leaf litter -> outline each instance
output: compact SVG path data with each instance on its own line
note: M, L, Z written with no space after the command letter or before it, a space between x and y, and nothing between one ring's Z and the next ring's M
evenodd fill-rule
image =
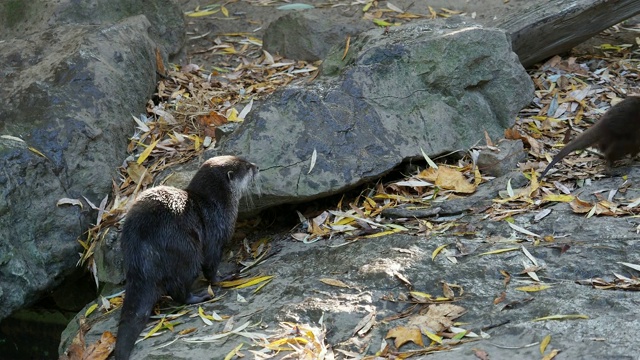
M79 262L95 270L93 255L95 244L106 236L109 230L120 222L138 193L150 186L161 171L188 161L216 143L219 128L235 122L241 122L251 110L253 102L292 82L301 82L317 73L320 64L284 59L262 50L262 41L246 33L218 34L210 48L199 50L217 58L216 66L206 69L195 64L171 65L166 71L163 63L157 65L163 78L158 83L156 101L148 103L146 114L132 117L137 127L127 148L129 156L118 170L119 178L113 182L112 196L104 198L99 208L84 200L100 212L96 224L80 242L85 249ZM529 152L529 160L520 168L531 181L527 187L518 189L509 188L485 211L487 218L496 221L512 219L515 215L535 211L552 202L567 202L576 213L603 216L638 215L640 200L597 196L596 202L589 202L567 194L602 173L602 162L588 150L567 156L541 183L536 174L568 138L571 130L580 132L589 127L591 119L599 117L625 94L638 93L639 65L638 54L625 45L602 45L603 56L554 57L529 72L536 87L535 98L530 106L521 111L514 127L505 131L505 138L522 140ZM405 218L389 219L382 215L384 209L406 206L410 210L435 208L437 204L472 195L479 185L490 180L475 166L478 150L473 149L455 164L436 163L419 148L428 165L401 180L376 184L345 206L340 201L334 210L327 210L311 218L300 214L301 222L292 234L293 239L310 243L340 235L349 243L400 232L427 236L452 232L462 225L455 220L436 221L437 213L430 219ZM463 290L456 285L452 288L445 284L445 296L436 297L413 290L408 297L386 297L388 301L407 300L422 307L417 314L406 313L409 323L391 328L385 338L394 339L396 349L391 349L385 341L376 355L382 357L408 357L448 349L464 337L475 338L477 334L455 326L453 320L464 313L464 308L446 302L459 300L452 289ZM324 358L334 353L326 344L324 325L316 326L282 323L282 332L270 336L246 331L250 323L234 327L233 317L204 314L200 307L197 315L206 321L228 319L228 330L217 336L192 337L190 341L207 341L234 334L248 338L262 350L249 350L258 358L270 358L274 352L290 351L300 358ZM445 8L439 12L431 8L428 15L412 14L390 3L383 9L374 1L359 0L348 4L361 4L364 15L381 26L395 25L416 18L448 17L456 13ZM640 280L617 275L610 282L599 278L577 281L601 289L640 290ZM219 15L230 18L225 6L211 5L186 14L192 17ZM239 288L268 283L272 276L258 275L222 285ZM149 335L163 328L173 331L173 325L164 314ZM121 304L122 298L115 295L99 308L106 312ZM550 286L533 280L533 284L520 287L521 291L542 291ZM553 315L532 321L586 318L577 315ZM453 306L443 318L428 314L441 306ZM536 239L542 236L508 222L518 232ZM399 353L399 348L409 341L423 348ZM336 348L347 359L372 358ZM339 279L320 279L328 285L351 288ZM59 204L83 206L79 199L61 199ZM363 329L375 326L375 313L371 313ZM446 252L447 243L433 251L432 258ZM479 254L487 255L520 249L503 248ZM270 252L263 247L253 255L256 259ZM248 2L270 5L278 1L257 0ZM540 269L526 268L524 272L530 274ZM104 344L113 343L105 332ZM487 136L487 149L495 146ZM241 344L230 355L239 354ZM313 169L314 159L310 160L309 172ZM340 4L315 4L319 7ZM191 330L178 336L188 336ZM424 340L432 342L425 347Z

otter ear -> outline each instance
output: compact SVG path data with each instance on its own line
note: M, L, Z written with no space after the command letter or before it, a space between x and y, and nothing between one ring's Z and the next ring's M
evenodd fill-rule
M233 178L234 172L232 171L228 171L227 174L227 176L230 181L234 179Z

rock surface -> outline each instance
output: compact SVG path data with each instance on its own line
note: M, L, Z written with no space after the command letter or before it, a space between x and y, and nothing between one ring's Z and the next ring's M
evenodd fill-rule
M77 241L97 215L86 204L82 210L75 206L55 206L61 198L81 199L85 197L97 205L111 189L114 170L122 161L134 125L130 115L141 113L155 88L156 48L164 49L165 54L179 54L183 27L180 11L167 0L153 1L144 6L158 7L151 18L162 23L153 25L142 13L143 6L126 7L122 1L95 0L76 5L77 1L9 1L2 4L0 18L8 19L0 27L0 61L3 65L0 78L0 181L2 192L0 199L0 300L0 320L16 309L32 303L60 283L64 276L75 269L81 249Z
M215 291L224 297L218 302L187 307L189 314L196 314L200 305L207 314L234 316L234 328L248 322L261 324L248 332L271 334L278 329L282 321L318 326L322 317L327 329L327 343L338 349L373 355L384 341L389 329L407 324L408 319L380 320L409 310L412 305L403 300L411 290L442 297L442 282L459 285L464 289L463 298L455 303L468 311L459 320L463 327L479 334L482 328L491 338L452 347L453 351L430 354L428 359L476 359L473 348L486 351L491 359L540 358L539 343L546 335L552 335L548 351L559 348L563 359L634 359L634 331L618 331L622 322L627 330L638 329L637 293L599 289L575 283L576 280L600 277L611 280L614 273L630 276L630 270L617 262L640 263L639 240L629 219L597 218L586 219L572 213L567 204L555 204L551 215L539 222L534 221L534 213L518 217L516 224L539 234L557 236L554 243L534 245L531 238L510 228L506 222L483 221L484 214L465 213L458 221L461 226L473 228L476 233L468 236L412 235L395 235L355 241L347 245L342 237L305 244L277 235L269 241L280 251L253 270L253 274L274 275L272 281L255 294L253 288ZM206 326L198 316L181 316L173 331L137 343L132 359L156 358L174 356L186 359L222 358L243 342L243 354L250 356L249 350L258 350L245 336L231 335L219 341L193 344L178 340L222 333L227 321ZM480 256L482 252L522 246L526 247L541 267L536 274L552 288L543 291L528 293L515 288L530 284L523 268L534 265L522 251ZM104 331L115 331L119 310L105 317L98 314L91 315L87 321L93 325L86 337L87 344L95 342ZM479 191L464 201L480 203L495 198L512 174L481 185ZM353 335L356 325L371 312L376 312L376 325L362 337ZM619 186L620 179L610 179L582 190L584 194ZM558 321L531 321L548 315L587 315L586 319ZM327 278L337 279L347 284L349 288L331 286L319 280ZM433 250L446 243L448 249L431 260ZM63 348L73 335L74 321L63 341ZM179 331L192 328L197 330L185 336L178 335ZM512 279L507 286L502 271L510 272ZM630 174L630 179L640 179L640 173L637 169ZM631 198L640 196L640 192L634 190L624 196ZM506 297L501 303L493 304L503 291ZM448 260L445 254L456 255L457 263ZM406 344L401 350L418 349L413 344ZM254 234L249 239L250 243L264 235ZM583 195L584 200L594 200L592 195ZM401 277L410 281L411 287L402 282ZM568 245L566 253L559 250Z
M562 350L561 356L569 359L586 358L619 359L635 357L634 338L638 325L635 293L603 290L575 284L575 280L596 276L610 278L614 272L630 276L634 273L615 262L619 261L639 263L635 225L627 219L605 218L585 219L570 212L566 204L554 205L552 215L537 223L531 214L517 217L516 224L543 235L555 234L558 239L549 246L533 245L530 238L514 231L504 222L487 222L483 216L468 214L468 210L491 205L499 190L505 189L509 180L513 186L526 186L528 180L519 172L508 174L481 186L473 197L447 202L449 214L462 214L460 221L463 226L477 227L477 232L470 236L429 236L395 235L359 241L335 248L346 240L340 237L311 244L295 242L285 235L269 235L273 244L282 250L254 270L277 277L258 293L253 293L253 288L231 291L218 303L201 305L205 312L234 316L235 327L247 321L260 324L260 328L250 328L254 332L269 333L284 320L317 325L321 316L327 325L329 343L335 348L374 353L383 342L389 328L407 323L400 320L384 323L379 320L407 309L410 305L402 301L389 301L390 294L397 298L407 296L408 290L397 274L411 281L414 290L440 295L443 281L464 286L465 298L459 302L468 312L458 320L468 323L465 327L477 332L482 329L493 337L488 340L460 345L452 351L428 355L435 359L475 359L474 349L486 350L493 359L540 358L538 343L547 335L552 335L550 347ZM136 346L134 358L180 357L189 359L222 358L243 342L243 353L249 357L247 337L233 335L216 342L191 344L176 339L178 331L193 328L198 330L188 336L204 336L222 332L226 322L205 326L200 318L183 316L174 331L143 341ZM548 290L529 294L514 289L528 279L521 273L529 258L519 251L480 257L481 252L504 247L518 247L514 240L525 240L523 244L544 267L538 274L554 286ZM92 327L86 338L87 343L94 343L104 331L115 331L119 312L103 316L93 313L88 320ZM455 247L454 241L470 251L471 255L459 256L456 265L440 254L433 262L430 255L439 245L449 244L450 250ZM377 325L362 338L352 336L355 325L372 310L377 311ZM587 314L589 319L584 320L532 322L537 317L555 314ZM611 179L582 191L592 200L592 192L619 188L621 179ZM340 279L352 287L346 289L333 287L318 281L328 277ZM62 350L75 334L75 321L63 337ZM502 269L514 275L510 286L505 286ZM280 92L292 99L301 89ZM633 188L624 195L631 199L640 196ZM506 290L506 300L498 305L492 304ZM638 171L630 173L630 182L640 178ZM571 245L569 251L562 253L557 247ZM197 314L198 306L191 306L190 315ZM255 240L265 235L252 234L249 240ZM256 137L264 129L255 127ZM621 319L625 330L620 332Z
M421 149L431 156L458 150L465 150L484 139L484 130L493 138L501 137L505 129L514 123L517 112L533 98L533 84L513 53L507 36L501 31L451 19L447 21L430 21L416 22L384 33L381 29L371 30L352 40L349 54L342 61L342 51L336 50L323 62L323 74L308 85L287 87L269 97L251 112L242 126L220 145L219 153L244 155L261 166L261 196L253 199L258 209L289 202L299 202L338 193L385 174L405 160L421 157ZM316 161L312 167L315 152Z
M463 17L469 21L476 21L487 27L496 27L508 32L514 49L524 67L529 67L552 56L566 52L606 29L640 13L640 3L634 0L622 0L614 2L603 0L543 0L517 4L505 2L504 6L493 5L490 10L486 8L488 4L481 1L432 1L420 4L400 0L393 3L398 8L421 14L427 14L434 9L444 7L463 12ZM370 29L378 26L371 21L361 17L359 12L345 10L340 18L325 17L326 9L312 9L303 11L291 12L274 20L265 31L264 46L267 50L294 59L316 60L324 57L329 48L346 44L347 36L352 35L355 29Z
M268 26L265 32L263 40L263 48L273 54L280 54L286 58L310 61L323 60L332 47L345 42L348 36L355 36L364 31L372 28L372 24L363 20L355 21L347 14L342 18L328 18L318 9L290 12L279 18Z

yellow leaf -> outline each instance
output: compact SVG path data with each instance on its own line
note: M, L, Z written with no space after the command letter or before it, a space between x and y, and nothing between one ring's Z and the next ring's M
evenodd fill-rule
M530 292L535 292L545 290L551 287L552 286L548 285L536 284L537 285L533 285L515 288L519 291Z
M379 19L373 19L373 22L377 25L383 27L388 26L392 26L393 24L383 20Z
M214 320L213 316L204 314L204 311L200 305L198 308L198 314L203 321L206 325L211 325L214 323L210 320Z
M350 40L351 38L352 37L348 36L347 37L346 43L343 55L341 59L342 60L344 60L348 52L350 44Z
M432 253L432 261L434 261L435 257L446 247L450 244L445 244L436 248Z
M231 360L234 356L238 355L239 350L242 348L243 344L244 343L242 343L232 350L225 356L224 360Z
M551 360L561 351L557 349L553 349L550 353L543 357L542 360Z
M240 121L238 117L238 111L234 108L230 108L232 109L227 110L226 115L227 120L231 122L238 122Z
M194 135L193 137L194 143L194 147L196 151L199 150L202 143L201 139L200 138L198 135Z
M221 6L221 11L225 17L229 17L229 13L227 8L225 6Z
M364 236L364 238L375 238L379 237L396 233L403 231L399 229L392 229L394 230L390 230L379 232L377 233Z
M199 17L211 15L216 13L221 10L204 10L202 11L201 11L186 13L186 16L193 17Z
M589 317L585 315L578 314L575 314L571 315L553 315L534 319L531 321L537 321L556 320L563 320L584 319L589 319Z
M519 246L514 248L510 248L500 249L482 253L478 255L483 255L498 254L506 252L520 250Z
M468 330L467 330L457 333L453 338L452 336L452 340L461 340L468 332Z
M230 46L230 47L223 48L222 51L223 52L226 54L235 54L237 53L234 47Z
M365 197L364 201L366 201L371 207L375 208L377 204L376 203L374 200L368 197Z
M347 217L345 217L333 223L333 225L346 225L355 222L355 219Z
M409 293L414 297L420 299L418 298L423 298L427 300L431 300L432 298L432 296L430 294L422 292L412 291Z
M480 172L478 167L475 167L474 172L474 185L477 187L482 181L482 176Z
M97 303L89 307L85 313L85 317L88 317L96 308L97 310L98 305Z
M258 292L265 286L271 282L273 280L270 280L266 281L261 284L257 287L256 288L253 292L253 293L257 293Z
M177 334L181 335L186 335L194 332L198 329L194 328L189 328L182 330Z
M442 11L449 14L455 14L453 15L460 14L463 12L461 11L448 9L446 8L441 8Z
M281 348L280 346L288 344L293 344L297 346L299 346L299 344L305 345L309 343L308 339L307 339L303 337L295 337L293 338L285 338L276 340L266 345L267 348L273 350L279 350L288 351L292 350L291 348L287 347Z
M373 0L370 1L366 4L365 5L363 8L363 12L367 12L372 5L373 4Z
M142 164L147 158L158 143L160 139L158 139L148 146L147 147L140 155L137 161L138 164Z
M551 335L547 335L541 342L539 347L541 355L542 353L543 355L546 349L551 340Z
M542 198L543 201L558 202L570 202L574 200L576 198L572 195L551 194L548 194Z
M261 277L256 277L249 279L246 283L236 286L235 289L240 289L252 286L268 280L270 280L275 276L263 276Z
M146 334L143 339L146 339L151 336L157 332L162 328L165 318L162 318L155 327Z
M393 229L395 229L401 231L408 231L408 229L400 225L396 224L391 224L391 223L389 224L384 224L387 226Z
M222 287L239 289L255 285L264 281L272 279L275 276L264 276L260 277L245 278L231 281L225 281L218 283Z
M425 330L424 332L427 337L433 341L439 344L442 344L442 337L439 336L435 334Z
M46 156L41 152L35 148L31 147L28 147L29 150L38 155L44 158L46 158Z
M88 243L90 240L91 239L87 239L87 242L82 241L82 240L79 239L77 240L85 250L89 249L89 247Z

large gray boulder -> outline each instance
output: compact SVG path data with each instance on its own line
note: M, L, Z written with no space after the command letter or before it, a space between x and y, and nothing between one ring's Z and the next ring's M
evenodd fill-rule
M352 14L344 14L343 18L336 19L328 18L321 9L310 9L312 10L290 12L270 23L265 32L263 42L263 48L274 54L279 54L290 59L310 61L323 60L333 46L346 43L347 37L356 35L375 26L371 21L365 21Z
M5 1L0 6L0 46L0 157L0 304L0 320L16 309L32 303L60 283L64 276L75 269L81 249L78 240L97 216L89 207L55 206L61 198L88 199L97 205L110 192L112 181L117 175L114 170L122 161L133 127L131 115L144 112L145 105L155 88L156 48L165 56L179 53L184 36L181 12L168 0L154 0L131 6L129 1L43 1ZM150 16L141 15L144 9Z
M269 97L249 115L241 127L210 154L225 153L244 155L261 166L261 197L255 199L256 207L261 208L289 202L299 202L338 193L385 174L405 160L421 157L421 149L430 156L466 149L483 140L485 130L493 139L502 137L503 131L514 123L517 112L533 98L533 83L512 51L508 36L501 30L484 28L457 20L418 22L384 32L380 29L371 30L352 40L349 52L343 61L343 47L335 48L324 62L322 75L310 84L285 88ZM312 167L314 152L317 159Z

